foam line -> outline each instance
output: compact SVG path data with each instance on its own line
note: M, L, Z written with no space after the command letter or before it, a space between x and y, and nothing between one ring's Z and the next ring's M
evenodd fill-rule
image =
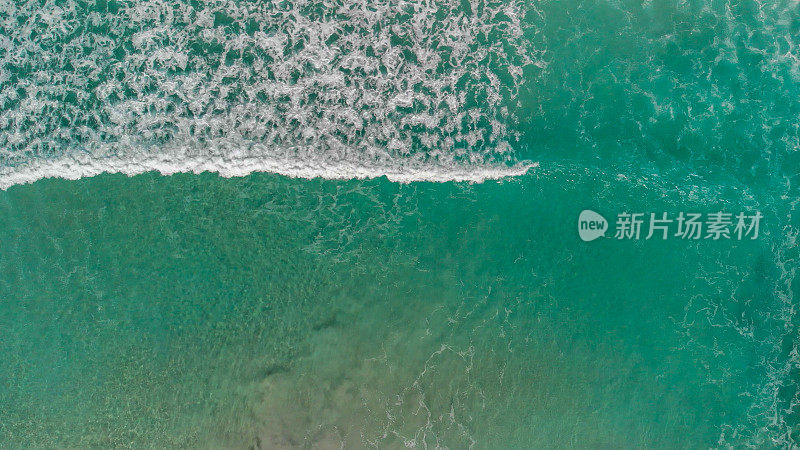
M390 181L404 183L421 181L436 182L458 181L477 182L521 175L538 166L538 162L525 162L510 166L477 166L434 164L424 164L371 167L347 161L334 162L326 161L297 161L259 156L239 156L230 158L216 156L169 159L169 155L156 154L133 157L111 157L95 158L88 156L72 156L46 161L39 160L11 168L0 169L0 189L5 190L12 186L30 183L46 178L59 178L71 180L95 176L104 173L121 173L130 176L152 171L156 171L162 174L215 172L224 177L240 177L256 172L270 172L296 178L361 179L387 177Z

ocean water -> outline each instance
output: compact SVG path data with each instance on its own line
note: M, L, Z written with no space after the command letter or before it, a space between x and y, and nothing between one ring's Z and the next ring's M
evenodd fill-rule
M800 4L789 1L330 1L0 1L0 385L0 448L618 448L797 447L800 443L800 247ZM741 212L764 214L756 239L580 239L577 218L587 208L613 221L618 213Z

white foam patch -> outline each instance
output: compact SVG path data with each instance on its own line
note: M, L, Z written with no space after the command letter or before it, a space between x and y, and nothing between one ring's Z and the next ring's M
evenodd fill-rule
M4 186L46 176L69 178L107 172L138 173L154 169L164 173L211 170L224 175L266 171L296 176L361 177L385 175L396 180L480 180L522 170L511 144L518 136L514 111L524 66L543 63L525 35L524 17L530 8L525 1L441 0L410 2L399 0L300 0L275 2L203 1L150 1L46 2L34 1L0 2L0 173ZM195 154L170 150L179 147L192 148Z

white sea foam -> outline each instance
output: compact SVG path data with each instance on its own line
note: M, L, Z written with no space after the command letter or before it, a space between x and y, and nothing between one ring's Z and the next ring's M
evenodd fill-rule
M399 0L295 0L291 2L183 2L148 0L132 3L102 2L101 9L69 0L58 4L38 1L0 2L0 185L5 186L51 176L72 178L106 172L138 173L154 169L163 173L210 170L233 176L262 170L290 175L340 178L385 176L395 180L481 180L525 171L510 143L516 140L514 107L526 64L544 64L524 34L523 18L530 7L524 1L496 2L449 0L410 2ZM177 147L193 148L192 152L171 150Z
M95 158L83 155L71 155L52 160L41 160L18 166L12 169L0 169L0 189L5 190L14 185L30 183L43 178L59 178L71 180L94 176L104 173L121 173L131 176L152 171L167 175L184 172L198 173L215 172L224 177L244 176L254 172L271 172L291 177L339 179L360 179L385 177L392 181L404 183L418 181L440 182L455 181L482 182L486 180L522 175L539 165L534 162L522 163L511 166L489 166L475 167L429 164L424 165L366 166L348 161L331 162L327 161L305 161L247 156L233 157L213 156L203 157L193 156L175 160L159 154L143 154L137 157L115 157Z

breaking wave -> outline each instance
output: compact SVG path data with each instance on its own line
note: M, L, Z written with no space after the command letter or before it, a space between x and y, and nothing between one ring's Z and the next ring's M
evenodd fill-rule
M544 65L540 55L525 38L524 16L530 12L523 2L439 0L410 3L396 0L233 2L160 1L126 2L100 0L94 4L72 1L0 1L0 188L45 177L75 178L105 172L137 173L148 170L168 172L216 170L224 175L241 175L258 170L298 176L351 177L387 176L400 180L480 179L523 173L531 164L518 161L513 152L516 98L526 65Z

